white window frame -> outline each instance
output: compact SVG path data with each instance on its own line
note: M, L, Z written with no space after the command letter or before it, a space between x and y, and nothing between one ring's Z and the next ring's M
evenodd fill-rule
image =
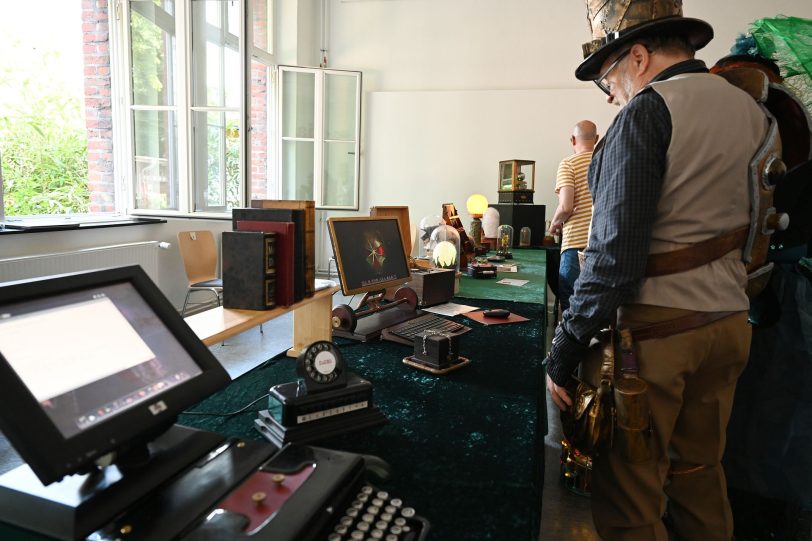
M192 60L192 28L191 13L193 0L175 0L175 85L174 106L133 106L131 70L130 0L119 0L111 4L111 67L119 84L114 84L114 117L114 157L117 182L116 207L133 215L208 218L223 218L231 213L224 206L222 210L196 210L196 198L193 117L194 112L238 111L232 107L195 106L193 101ZM173 110L177 120L177 145L176 149L178 196L178 209L150 209L136 208L135 193L134 132L132 112L143 108L153 110ZM253 46L252 4L250 0L222 0L239 2L241 38L239 44L240 66L240 103L239 108L241 205L247 205L250 192L250 134L249 123L251 90L247 80L252 57L260 60L274 69L276 64L273 54ZM268 0L269 14L270 49L274 49L276 31L274 27L276 1ZM269 160L276 161L276 144L267 144ZM275 124L276 110L271 110L268 119L268 128ZM269 78L269 88L275 83Z
M277 160L277 198L281 197L284 154L282 148L285 141L312 140L308 138L284 137L283 133L284 113L283 106L285 73L315 73L314 126L313 196L316 203L316 208L326 210L358 210L360 205L360 156L362 76L361 71L340 70L282 65L278 66L277 89L277 121L276 130L278 135L276 152ZM323 179L324 149L325 143L324 134L325 126L324 105L326 97L325 90L326 75L337 75L354 75L357 79L355 102L356 111L355 126L353 204L344 206L324 204L322 187L324 183Z

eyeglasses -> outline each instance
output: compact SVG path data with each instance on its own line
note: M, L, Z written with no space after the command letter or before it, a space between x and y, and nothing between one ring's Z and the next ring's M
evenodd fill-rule
M597 86L605 93L609 95L611 91L611 87L606 79L609 75L629 53L631 49L627 49L627 50L617 57L613 63L594 81Z

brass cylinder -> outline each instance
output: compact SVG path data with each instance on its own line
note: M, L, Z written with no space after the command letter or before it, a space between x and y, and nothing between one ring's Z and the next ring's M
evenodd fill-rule
M614 446L628 462L635 463L643 462L651 458L651 438L650 411L647 396L647 384L641 379L635 376L624 376L616 380L614 388L614 395L616 415L616 425Z

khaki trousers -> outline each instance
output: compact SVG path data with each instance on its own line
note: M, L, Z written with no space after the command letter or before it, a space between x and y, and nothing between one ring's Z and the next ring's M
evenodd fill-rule
M641 464L629 464L612 451L593 458L592 495L593 520L599 534L605 541L665 541L669 539L662 520L667 504L677 541L730 541L733 536L732 516L726 493L726 480L720 463L725 445L725 433L730 414L737 379L746 365L751 335L745 311L694 330L664 338L636 343L641 378L647 383L654 430L652 445L653 459ZM689 315L690 311L642 305L624 306L619 313L619 324L632 329L652 323Z

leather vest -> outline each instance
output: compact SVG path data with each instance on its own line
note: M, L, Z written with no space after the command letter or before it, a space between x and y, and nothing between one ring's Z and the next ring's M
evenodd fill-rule
M683 74L650 85L663 99L670 113L672 124L672 133L661 197L658 203L650 250L652 254L673 251L714 237L748 224L750 220L748 169L751 160L759 149L767 131L768 120L751 96L716 75L700 73ZM690 270L674 274L643 278L635 303L701 311L747 310L750 305L745 290L747 275L741 250L737 249L712 262Z

